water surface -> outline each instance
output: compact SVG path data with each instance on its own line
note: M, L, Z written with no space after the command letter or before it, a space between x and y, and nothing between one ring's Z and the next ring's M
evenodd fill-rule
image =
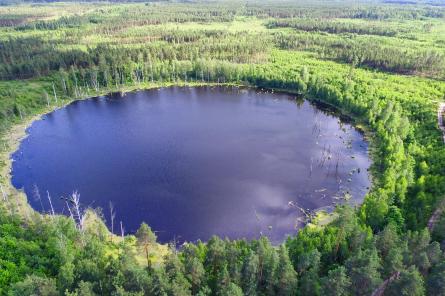
M116 224L122 221L127 232L134 232L143 220L156 231L160 241L165 242L176 238L182 241L206 240L213 234L235 238L255 238L265 234L275 241L281 240L288 234L295 233L303 218L302 209L316 209L344 201L343 196L351 197L349 202L356 203L361 201L369 185L367 145L358 131L332 114L291 95L267 93L256 90L222 87L203 87L195 88L174 87L129 93L122 97L118 94L75 102L64 108L46 115L28 129L29 134L13 157L13 186L24 189L32 206L39 211L49 211L47 192L51 195L56 211L66 213L65 203L59 198L78 190L83 206L101 207L109 223L109 202L113 202L116 213Z

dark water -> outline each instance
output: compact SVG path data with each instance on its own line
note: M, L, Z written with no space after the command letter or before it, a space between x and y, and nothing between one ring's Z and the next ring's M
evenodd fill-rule
M338 118L290 95L283 94L261 93L257 90L233 88L172 88L137 92L79 101L45 116L30 127L29 134L13 157L13 185L24 189L32 206L39 211L49 211L46 195L48 191L58 212L68 213L59 196L67 196L77 189L84 206L101 207L109 222L109 202L113 201L116 211L116 222L122 220L127 232L135 231L143 220L156 230L160 241L165 242L177 237L181 240L206 240L213 234L235 238L256 238L262 233L277 241L292 233L301 222L302 213L295 205L308 209L330 206L335 202L345 202L340 198L348 191L352 197L349 202L360 202L369 187L367 146L361 134L349 125L340 123ZM42 199L36 198L36 187Z

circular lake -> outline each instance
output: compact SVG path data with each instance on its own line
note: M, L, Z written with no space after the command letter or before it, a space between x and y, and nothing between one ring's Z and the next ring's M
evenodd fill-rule
M79 101L44 116L28 129L28 136L13 155L12 183L15 187L24 190L31 205L38 211L49 211L48 191L57 212L67 214L65 202L60 198L78 190L83 207L101 207L109 224L109 203L113 202L116 213L115 226L122 220L126 232L134 232L144 220L155 230L161 243L175 238L184 241L206 240L214 234L231 238L255 238L265 234L273 241L279 241L296 231L304 219L303 211L313 210L343 202L361 203L370 183L367 171L370 164L366 144L361 133L326 109L288 94L264 92L253 89L225 87L172 87L128 93L123 96L118 94Z

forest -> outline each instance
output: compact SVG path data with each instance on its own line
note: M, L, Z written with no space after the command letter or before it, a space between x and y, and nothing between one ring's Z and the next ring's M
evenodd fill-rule
M445 143L437 122L439 102L445 102L445 3L441 1L385 1L220 1L152 1L140 3L76 2L2 2L0 9L0 134L1 138L0 211L0 295L348 295L445 295ZM37 116L61 107L73 101L109 93L173 85L200 85L204 84L240 85L291 92L309 100L327 103L353 119L355 125L364 130L370 143L372 186L361 206L342 205L335 209L332 222L323 226L311 223L276 246L265 237L255 240L233 240L215 237L206 242L162 245L156 242L156 233L144 222L135 234L114 234L107 227L111 218L106 209L81 209L77 219L52 213L38 213L31 209L22 193L13 188L10 181L10 155L16 148L14 132Z

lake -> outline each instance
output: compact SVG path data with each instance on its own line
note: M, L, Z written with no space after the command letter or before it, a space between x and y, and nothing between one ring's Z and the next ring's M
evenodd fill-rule
M303 223L306 212L322 208L331 209L334 204L346 202L356 204L362 201L370 185L368 147L362 134L327 108L314 105L294 95L233 87L172 87L105 96L74 102L35 121L28 130L28 136L13 155L12 182L15 187L24 190L32 207L41 212L49 212L48 192L58 213L69 214L62 198L77 190L83 207L102 208L105 219L110 224L109 203L113 203L116 212L115 225L122 221L126 232L135 232L142 221L147 222L156 232L160 242L207 240L214 234L231 238L256 238L266 234L273 242L281 241L289 234L294 234Z

